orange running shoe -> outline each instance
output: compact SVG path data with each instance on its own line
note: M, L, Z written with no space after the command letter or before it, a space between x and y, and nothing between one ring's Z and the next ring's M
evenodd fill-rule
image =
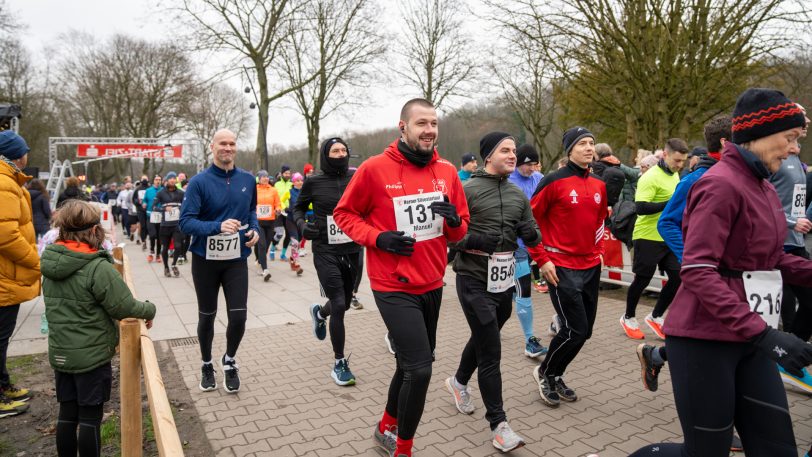
M649 313L644 320L648 326L652 329L659 339L665 340L665 334L662 328L664 324L664 319L662 316L654 319L653 314Z
M644 339L644 333L640 329L639 324L635 317L630 318L626 318L624 314L620 318L620 323L624 331L629 338L634 339Z

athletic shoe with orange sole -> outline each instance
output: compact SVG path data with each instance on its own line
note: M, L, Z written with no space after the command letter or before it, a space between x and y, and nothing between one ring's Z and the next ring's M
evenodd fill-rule
M620 320L620 324L628 337L632 339L644 339L644 334L641 330L638 322L635 317L630 318L626 318L625 315L621 315Z
M662 366L654 363L651 355L654 350L659 350L657 347L643 343L641 343L636 350L637 355L641 365L641 377L644 387L651 392L656 392L658 388L658 376Z
M654 332L659 339L665 340L665 334L662 328L664 324L664 320L663 316L655 318L650 312L644 319L646 323Z

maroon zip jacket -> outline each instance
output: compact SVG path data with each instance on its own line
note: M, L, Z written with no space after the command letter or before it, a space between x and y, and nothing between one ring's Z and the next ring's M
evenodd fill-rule
M604 253L604 221L608 213L606 187L604 182L590 173L590 169L582 169L570 161L567 166L545 176L540 183L531 201L531 208L542 235L542 242L537 247L528 247L529 254L540 266L551 260L554 265L572 269L585 270L600 264L600 258Z
M682 226L685 242L683 262L681 272L682 283L671 305L665 321L664 331L667 335L733 342L746 342L764 331L766 323L759 315L752 311L746 299L742 279L720 274L719 270L754 271L780 269L785 283L804 285L812 284L812 261L784 253L783 244L787 229L782 205L772 184L756 174L748 163L757 160L750 152L741 153L737 145L727 142L723 154L723 159L694 184L689 192Z

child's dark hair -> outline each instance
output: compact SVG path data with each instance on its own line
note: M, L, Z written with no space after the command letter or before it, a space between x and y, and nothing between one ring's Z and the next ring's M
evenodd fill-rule
M85 243L96 249L101 249L105 236L105 232L100 223L100 211L97 207L90 203L79 200L73 199L65 202L54 215L53 226L59 229L59 235L58 240L63 241L73 241Z

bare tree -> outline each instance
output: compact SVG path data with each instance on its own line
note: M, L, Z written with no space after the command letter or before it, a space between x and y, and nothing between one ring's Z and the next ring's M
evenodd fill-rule
M468 96L468 86L477 76L477 63L474 58L476 51L469 37L463 32L464 24L461 13L465 8L459 0L408 0L400 3L403 25L400 29L403 33L398 40L397 52L404 58L403 62L391 66L392 70L421 92L422 97L432 102L438 109L447 104L456 97Z
M247 130L250 120L250 114L243 102L241 93L221 83L215 83L203 88L198 95L188 106L188 111L184 116L186 123L185 128L191 132L205 144L212 138L217 130L223 128L229 128L239 137ZM194 157L194 161L207 165L207 151L204 147L203 157Z
M531 0L512 0L507 2L487 1L497 12L493 17L503 25L532 40L565 79L561 104L564 118L592 124L604 131L602 136L622 143L634 150L640 145L655 147L671 136L692 137L707 119L730 108L740 92L754 81L764 76L764 60L779 50L786 49L796 35L798 24L807 22L807 5L794 0L562 0L541 3Z
M309 161L315 165L318 161L320 122L329 115L348 105L358 106L361 97L357 89L365 87L375 78L368 66L384 53L385 49L378 25L379 11L371 0L312 0L301 12L302 20L297 22L297 29L291 30L292 46L289 52L285 53L285 64L291 87L297 87L291 93L297 110L305 120L307 133ZM317 78L307 82L315 74Z
M66 129L76 135L96 136L167 137L181 132L185 128L184 114L188 112L188 105L196 96L200 88L190 61L185 52L170 43L153 43L119 35L100 45L92 37L75 34L66 38L68 45L59 64L59 94L55 94ZM104 176L104 180L123 174L126 164L115 160L113 173ZM149 169L151 160L144 159L143 173Z
M286 95L300 86L291 86L285 75L278 73L282 67L282 55L290 40L289 32L296 13L306 3L302 0L182 0L181 17L187 19L194 31L193 37L197 40L196 48L208 50L223 50L237 54L238 61L247 61L257 81L259 104L259 121L256 148L257 166L261 163L260 158L264 155L267 131L268 113L270 103ZM300 83L305 85L316 78L315 73Z

